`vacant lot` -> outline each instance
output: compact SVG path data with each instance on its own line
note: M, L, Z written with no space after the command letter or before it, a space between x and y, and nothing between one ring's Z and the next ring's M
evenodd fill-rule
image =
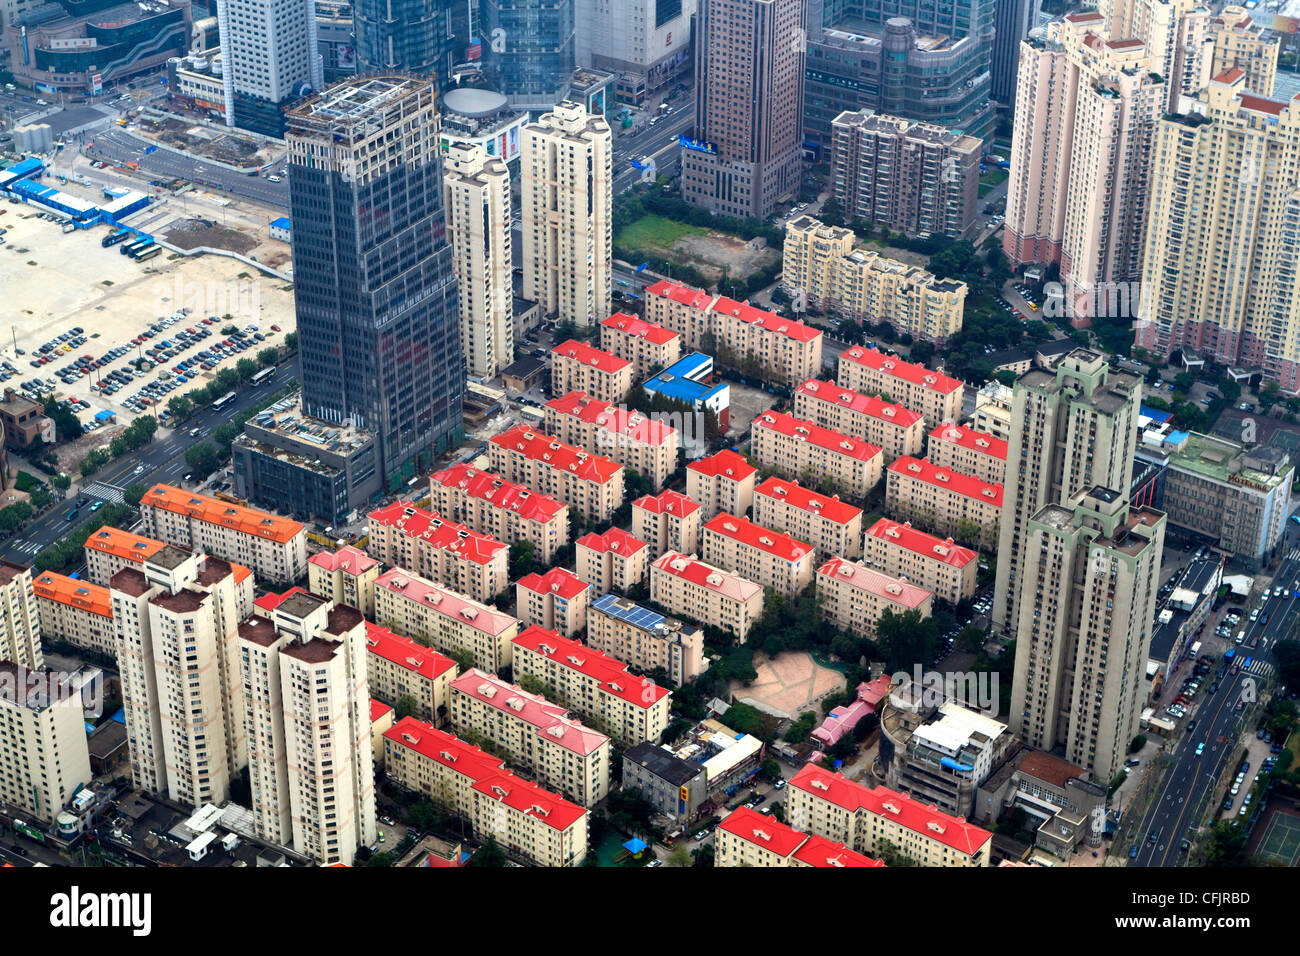
M779 712L793 720L806 710L821 714L820 701L829 694L843 691L846 685L845 678L840 672L818 665L808 652L785 652L772 659L756 656L754 661L757 677L749 686L735 685L730 688L738 700L760 704L770 711Z
M712 283L726 275L733 279L744 279L777 261L781 250L771 249L763 239L745 240L736 236L650 214L624 227L615 239L615 244L637 257L656 256L696 269Z

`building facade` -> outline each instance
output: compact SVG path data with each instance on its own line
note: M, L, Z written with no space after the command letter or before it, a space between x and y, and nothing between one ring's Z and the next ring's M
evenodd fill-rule
M683 199L716 214L738 218L769 218L779 200L798 193L802 171L802 145L805 43L807 20L806 5L795 0L699 0L695 24L695 108L697 145L682 148L681 161Z
M830 381L811 379L798 386L794 395L794 414L823 427L850 434L863 436L871 444L881 448L887 462L902 456L920 455L924 442L924 420L921 414L900 404L888 402L876 395L864 395Z
M645 673L662 669L674 686L680 686L707 670L707 664L703 652L703 634L701 629L659 614L612 593L608 593L595 600L588 612L588 645Z
M725 449L710 456L687 464L687 497L701 505L703 522L709 520L721 513L742 516L748 514L752 504L758 470L735 451Z
M415 702L414 716L439 726L445 725L449 711L450 683L458 676L458 666L454 660L410 638L400 636L387 628L366 622L367 677L371 696L394 706L407 696Z
M571 339L554 347L551 351L552 370L551 375L551 393L557 397L573 391L583 392L597 400L609 403L621 403L626 399L633 383L633 366L630 361L582 342Z
M668 489L655 496L646 495L632 503L632 536L647 543L650 557L659 556L669 549L687 553L695 553L699 551L702 525L702 511L700 505L680 492Z
M977 210L982 141L974 136L957 134L945 127L867 110L842 112L831 124L831 192L842 208L845 222L860 220L909 236L938 235L970 238Z
M597 592L615 591L626 594L646 583L651 555L646 543L618 527L612 527L601 533L591 532L576 540L575 563L579 579L589 582Z
M404 569L443 584L478 601L488 602L504 591L509 584L508 545L404 501L399 501L370 513L367 549L371 557L392 567Z
M276 138L285 136L284 108L297 99L324 88L323 62L320 53L315 0L215 0L221 46L226 124Z
M754 520L756 524L786 531L811 544L819 558L838 556L852 558L861 556L863 528L863 509L849 505L835 496L828 496L801 486L798 482L771 477L755 488L754 507Z
M886 611L898 616L915 610L923 619L931 614L933 595L926 589L910 583L905 576L894 577L858 562L836 557L831 559L818 568L816 577L817 591L823 616L842 629L859 636L870 638L875 635L878 622Z
M608 521L624 501L624 470L618 463L557 440L525 425L518 425L506 432L493 436L488 443L492 467L507 479L556 498L589 519L598 522Z
M338 604L356 608L368 619L373 619L375 610L375 583L380 573L379 561L349 544L333 552L324 551L313 554L308 563L308 589L313 593L327 598Z
M738 641L744 642L751 626L761 617L764 599L763 588L760 584L697 559L692 555L669 551L652 563L650 574L650 595L652 601L676 614L735 636Z
M5 659L0 664L0 801L51 825L78 788L93 781L80 690L66 685L52 672L35 669Z
M1002 485L982 481L976 477L938 466L924 459L901 457L887 468L886 508L890 513L931 531L985 548L992 548L1000 532L1003 510L1004 490Z
M587 626L589 605L591 601L593 588L567 569L554 566L542 574L533 572L516 581L516 613L524 627L535 626L558 632L567 638L576 638Z
M679 432L658 417L648 417L640 412L576 391L561 393L546 404L544 426L549 433L564 442L591 450L635 471L650 482L653 489L661 489L676 472L680 449Z
M436 91L432 83L396 75L374 75L343 81L289 110L287 135L296 312L303 382L303 413L336 425L347 423L378 435L378 468L383 489L395 490L432 464L435 455L459 443L466 367L460 349L457 288L451 245L447 242Z
M989 433L948 421L939 425L929 433L926 458L938 467L951 469L974 476L985 482L1002 484L1006 477L1007 441Z
M433 473L430 478L431 504L434 510L475 530L511 544L527 540L535 546L537 558L544 563L550 563L556 551L569 543L569 511L562 502L496 475L461 463Z
M603 116L589 114L582 104L565 101L524 128L522 154L523 296L541 305L543 313L582 327L595 324L611 313L612 217L612 132ZM570 6L566 0L549 10L553 12ZM531 6L531 0L525 0L519 7Z
M115 634L112 618L111 596L108 588L48 571L36 577L33 582L41 634L47 640L61 640L112 657L115 652Z
M444 174L444 203L447 213L447 231L458 288L460 339L468 375L489 380L514 361L511 208L510 175L504 157L490 156L481 145L455 143L447 151Z
M682 337L674 331L622 312L618 312L601 321L601 349L632 363L634 380L640 382L677 362L682 357Z
M894 401L922 414L930 425L936 425L945 421L959 421L963 416L964 384L959 380L872 348L856 346L842 353L837 369L837 384L861 393L887 395Z
M770 410L763 412L753 421L751 431L751 453L761 465L777 470L781 475L791 479L797 478L808 483L830 481L845 497L865 498L879 482L883 472L884 454L881 448L866 441L785 413Z
M812 545L754 523L746 518L720 513L704 525L702 533L702 556L704 561L718 567L734 569L734 573L791 598L797 597L812 582L814 551Z
M951 538L942 539L888 518L881 518L866 530L863 539L863 562L890 575L903 577L953 605L973 596L976 590L978 573L978 555L975 551L955 544Z
M379 622L405 636L412 637L450 657L472 654L474 666L493 672L510 663L511 642L519 630L517 619L489 605L480 603L435 583L398 569L393 569L380 576L376 583L376 616Z

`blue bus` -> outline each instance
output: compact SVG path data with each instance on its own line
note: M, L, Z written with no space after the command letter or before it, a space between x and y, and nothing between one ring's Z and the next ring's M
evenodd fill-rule
M133 234L130 229L123 228L102 238L101 243L102 247L109 247L125 240Z

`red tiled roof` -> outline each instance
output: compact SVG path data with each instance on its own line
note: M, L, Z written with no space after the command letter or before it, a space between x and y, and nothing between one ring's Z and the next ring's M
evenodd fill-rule
M569 716L565 708L501 679L495 675L475 668L471 668L451 682L451 688L504 713L508 713L532 726L539 737L556 743L569 750L587 757L609 741L608 737L588 728Z
M883 861L871 858L849 849L845 845L828 839L813 833L794 855L795 859L814 867L886 867Z
M755 490L755 495L764 495L773 499L783 501L801 510L816 514L829 520L841 524L846 524L863 514L862 509L850 505L842 501L836 496L829 496L807 489L795 482L772 476L760 484Z
M309 558L310 563L329 571L341 570L351 574L359 574L377 566L379 562L361 550L351 545L347 545L333 552L325 551L316 553Z
M385 627L367 621L365 627L368 652L414 672L424 679L434 679L457 665L455 661L412 639L397 634Z
M962 383L958 380L928 369L924 366L908 362L896 357L886 355L875 348L853 347L841 354L843 358L886 373L902 380L946 394L953 392L962 387Z
M601 689L642 708L648 708L670 694L648 678L635 676L629 673L625 664L599 651L536 625L531 625L515 638L513 643L516 647L529 649L567 667L584 674L596 681Z
M1242 108L1256 112L1267 113L1271 115L1280 115L1287 105L1285 101L1278 101L1248 94L1240 94L1239 99Z
M1043 780L1057 787L1063 787L1068 780L1085 777L1086 771L1062 759L1041 751L1027 751L1017 768L1019 771Z
M991 833L960 818L951 816L929 805L884 787L868 788L814 764L807 764L790 780L789 785L853 812L864 809L891 820L924 837L936 840L964 854L974 854L991 840Z
M888 471L894 471L939 487L943 487L965 496L1001 507L1003 502L1003 485L995 483L986 483L975 477L967 475L945 468L940 468L925 459L918 459L908 456L901 456L888 466Z
M528 520L548 522L565 508L564 504L553 498L507 480L491 472L478 470L467 464L458 463L431 475L431 480L447 487L457 487L471 497L485 501L495 507L511 511Z
M370 704L370 720L372 725L387 714L393 712L394 708L387 704L372 698Z
M273 611L284 601L296 594L311 594L306 589L295 586L278 595L273 593L268 593L255 599L254 606L269 612Z
M474 790L498 800L514 809L542 820L551 827L562 832L586 815L583 808L513 775L502 761L469 744L412 717L406 717L384 734L385 738L410 749L468 778Z
M713 303L712 311L729 314L748 324L757 325L766 331L775 333L802 343L813 341L823 335L820 330L794 320L784 318L772 312L755 307L746 302L739 302L730 298L721 296Z
M613 552L625 556L629 556L638 552L647 546L628 532L617 527L612 527L600 534L588 532L575 543L601 553Z
M671 489L666 489L656 496L647 494L633 502L633 506L657 514L671 514L681 517L689 515L700 509L700 505L682 493Z
M562 567L552 567L543 576L533 572L518 580L517 585L538 593L554 593L567 600L572 600L591 586L579 580L575 574Z
M618 330L631 336L645 339L657 345L664 345L679 337L677 333L658 325L646 321L638 317L618 312L603 320L602 325Z
M771 852L782 858L790 858L808 837L767 814L761 814L745 805L731 812L718 826L719 829Z
M701 474L713 477L722 476L735 481L743 481L758 470L746 461L743 456L726 448L711 456L690 463L687 467Z
M478 533L464 525L444 519L436 513L419 508L411 503L399 500L370 513L369 518L372 525L393 527L401 531L408 537L422 539L435 549L448 552L458 559L468 560L478 564L487 564L507 549L507 545L489 536Z
M918 609L933 595L927 589L908 583L904 577L894 577L854 561L839 557L832 557L817 570L818 575L846 582L859 589L911 609Z
M930 434L930 438L950 442L986 455L1005 461L1007 457L1008 443L990 433L956 424L950 421L939 425Z
M580 391L571 391L563 396L549 401L546 407L559 413L572 416L587 424L592 424L609 432L642 444L661 445L675 436L676 430L659 420L649 418L640 412L616 406L602 400L598 400Z
M571 472L581 479L602 483L612 480L621 470L622 466L606 458L590 454L583 449L563 443L541 432L521 424L491 438L491 442L512 452L518 453L531 460L540 461L554 469Z
M898 403L889 403L877 395L864 395L829 381L811 379L798 386L797 392L837 405L904 428L911 426L922 419L921 414L913 411Z
M860 438L852 437L831 429L820 426L810 420L800 419L783 412L769 410L762 413L754 419L752 427L768 428L783 435L800 438L813 445L863 461L867 461L883 453L883 449Z
M443 615L468 624L476 629L493 636L500 635L518 623L517 619L490 605L482 604L441 585L397 568L384 572L376 581L376 588L388 590L409 600L431 608Z
M802 559L813 551L811 545L793 538L786 534L767 529L742 517L736 517L726 513L720 513L704 525L704 530L716 533L750 547L755 548L789 562Z
M669 550L657 560L651 566L736 600L745 601L762 592L762 587L756 583L698 560L692 556Z
M713 298L710 294L681 283L665 280L661 280L646 288L646 293L662 296L697 309L705 309L709 305Z
M978 557L975 551L955 544L951 538L944 539L913 528L910 523L901 523L883 517L866 530L866 536L885 540L918 554L957 568L964 567Z
M130 560L137 563L141 563L164 547L166 543L110 526L104 526L87 538L85 546L101 552Z
M1212 82L1227 84L1231 84L1245 76L1245 71L1236 67L1225 70L1213 78ZM1216 22L1223 22L1220 18L1216 18Z
M593 367L604 373L615 373L631 366L630 362L613 354L594 347L587 343L571 339L552 348L552 355L558 358L567 358L575 360L583 365Z

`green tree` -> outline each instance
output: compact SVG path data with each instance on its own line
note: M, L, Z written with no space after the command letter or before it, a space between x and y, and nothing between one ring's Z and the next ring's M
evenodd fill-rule
M253 376L258 370L258 364L253 359L247 358L240 358L237 362L235 368L236 375L241 383L245 382Z
M65 473L61 472L51 477L51 484L56 488L63 491L67 491L70 487L71 483L71 477Z
M168 408L174 420L179 421L188 417L192 412L194 408L194 402L186 395L174 395L168 399Z
M138 507L144 495L147 491L147 487L141 483L133 483L126 488L123 493L125 502L132 508Z
M195 480L203 480L219 468L221 463L221 457L211 443L204 442L190 447L185 452L184 458L193 475Z
M669 854L667 861L668 865L672 867L683 868L690 867L692 863L691 855L689 850L686 845L682 843L678 843Z
M1141 751L1147 745L1147 736L1140 734L1134 737L1129 746L1129 753L1135 754Z
M536 547L532 541L522 540L511 545L509 551L509 558L510 578L516 581L534 571L538 565L535 557Z
M492 835L484 844L470 859L468 866L475 867L504 867L507 861L505 853Z
M413 716L418 712L419 708L418 702L411 695L403 695L396 700L395 709L395 719L399 721L409 716Z
M939 626L933 618L922 618L919 611L911 610L898 614L886 609L877 623L876 632L876 643L888 662L888 670L893 671L909 668L916 663L927 665L934 661L939 645Z
M258 350L257 357L257 362L263 367L269 367L273 366L278 362L279 354L278 349L271 347Z

